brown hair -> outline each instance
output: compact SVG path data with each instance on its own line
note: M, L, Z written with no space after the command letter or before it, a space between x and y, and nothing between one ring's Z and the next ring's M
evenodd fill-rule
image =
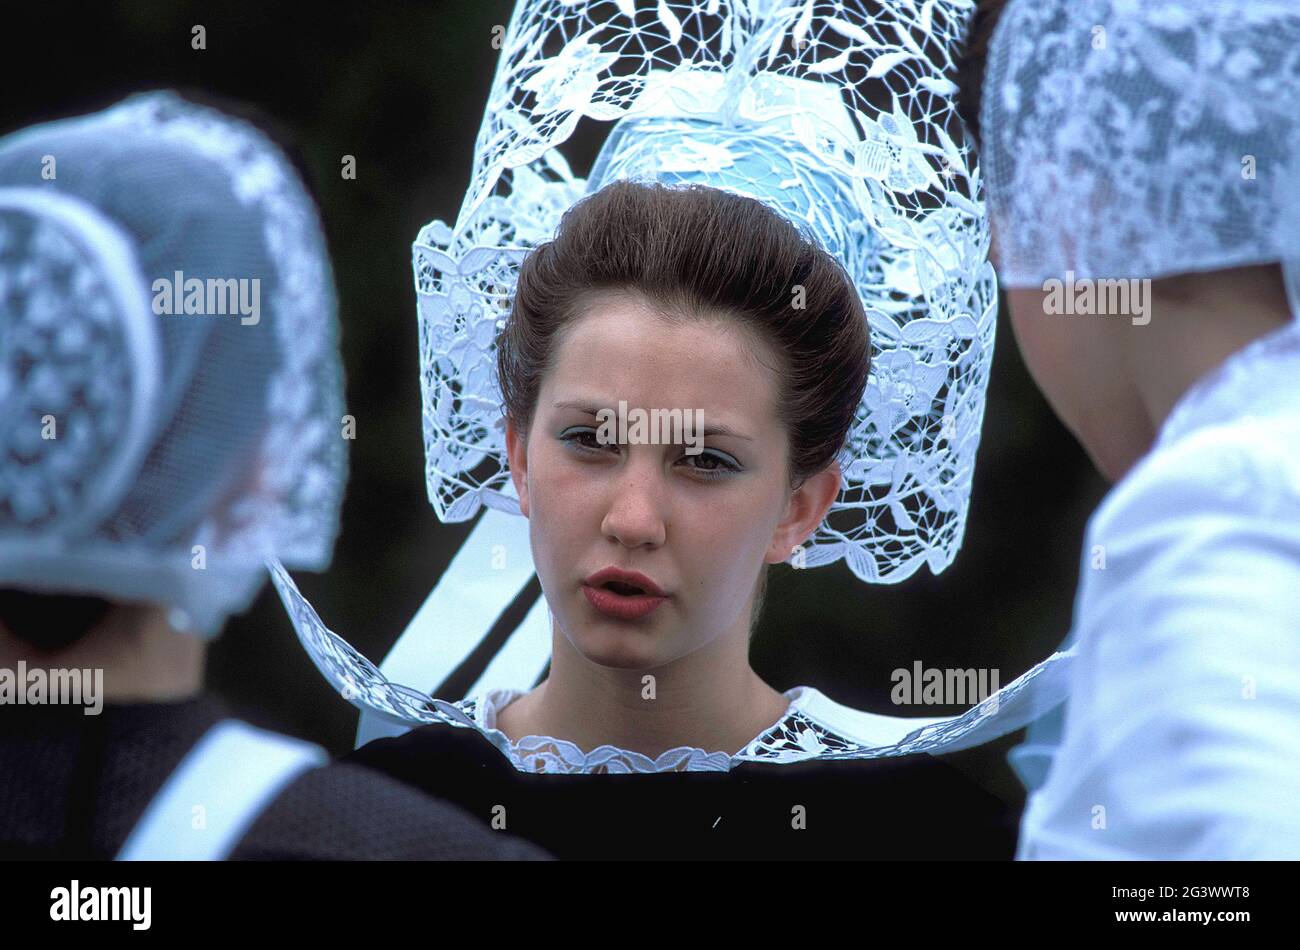
M94 596L48 593L14 589L0 590L0 626L28 646L43 654L56 653L66 649L82 639L107 617L113 606L108 600Z
M957 110L975 142L979 143L981 133L980 116L983 98L983 89L990 43L997 25L1009 0L977 0L976 8L966 42L957 64Z
M777 414L790 439L788 465L792 490L831 463L844 444L866 384L870 351L866 317L853 282L839 262L784 217L754 199L697 184L683 188L619 180L582 199L565 213L554 239L535 248L521 264L511 313L497 340L497 365L506 415L525 435L531 426L543 377L551 363L557 335L603 292L637 292L670 321L724 314L770 345L780 358Z
M667 319L675 321L724 314L770 345L780 360L776 411L789 439L787 463L792 491L832 462L843 447L866 385L870 354L868 322L854 283L841 264L812 238L757 200L697 184L682 188L616 180L568 209L553 240L536 247L522 262L510 316L497 339L497 366L507 415L525 437L531 425L543 377L550 366L558 335L603 292L637 292ZM752 638L766 591L767 570L761 570L749 623Z

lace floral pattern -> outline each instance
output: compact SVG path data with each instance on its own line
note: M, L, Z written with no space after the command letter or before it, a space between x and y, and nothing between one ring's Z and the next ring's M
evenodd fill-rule
M413 263L419 311L426 479L430 501L443 522L468 521L483 505L518 514L518 501L504 489L509 481L493 342L508 313L518 265L530 249L552 237L562 212L591 190L651 163L680 177L731 175L757 143L768 142L797 167L791 174L743 182L739 189L804 221L850 270L872 328L873 371L842 457L842 494L808 544L790 557L807 568L844 559L855 575L867 581L900 582L926 563L936 573L951 563L962 540L995 334L996 295L976 161L956 118L950 74L970 5L961 0L891 3L822 0L521 0L509 26L476 148L470 186L454 227L437 220L422 229L414 244ZM574 175L561 149L582 119L609 123L650 146L639 165L609 142L589 181Z
M1300 257L1300 128L1294 107L1300 97L1300 9L1290 0L1257 0L1242 4L1202 0L1016 0L1004 12L991 46L982 107L985 170L998 238L999 276L1009 286L1035 286L1073 271L1077 278L1153 277Z
M743 761L794 761L818 756L828 751L848 749L856 744L809 720L797 707L812 691L810 687L797 687L786 694L792 701L785 716L734 756L724 752L710 752L694 747L678 747L664 752L653 759L643 754L609 745L602 745L587 753L572 742L547 736L530 735L513 742L495 726L497 713L523 693L516 690L493 690L480 697L463 700L455 705L473 721L473 726L504 754L518 770L529 772L601 774L677 771L726 771Z
M142 430L148 430L149 393L141 378L151 372L155 353L127 324L136 314L122 313L122 307L143 302L130 294L138 286L117 287L111 270L82 244L82 238L51 216L19 207L12 200L0 213L0 297L7 314L0 328L0 403L6 408L0 419L0 535L34 536L57 530L67 532L98 518L125 491L140 455Z

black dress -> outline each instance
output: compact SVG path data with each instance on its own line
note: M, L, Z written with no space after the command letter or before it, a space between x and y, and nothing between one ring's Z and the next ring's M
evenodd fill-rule
M86 716L80 706L0 706L0 857L11 859L113 859L161 786L202 735L229 713L223 703L209 696L177 703L106 704L98 716ZM548 856L525 842L487 830L454 806L433 800L404 785L353 764L336 763L298 775L261 813L230 855L231 859L544 859Z
M575 773L533 774L518 770L504 754L475 728L437 724L422 726L398 737L375 740L342 760L365 765L456 804L492 828L535 842L558 857L570 859L785 859L810 858L905 859L1012 859L1015 849L1019 813L951 765L925 753L890 758L810 761L785 764L744 762L727 772L699 771L608 774Z

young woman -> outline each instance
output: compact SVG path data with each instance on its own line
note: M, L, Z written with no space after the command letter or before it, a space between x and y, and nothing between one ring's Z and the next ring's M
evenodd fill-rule
M760 765L789 747L849 750L854 744L815 720L827 698L809 686L778 693L753 672L747 653L768 566L785 560L819 527L841 489L840 455L866 384L870 341L861 302L844 268L787 220L753 199L715 189L615 181L567 211L555 238L530 254L521 267L512 313L497 343L510 467L552 624L550 674L533 691L496 691L458 706L481 727L471 731L431 725L365 746L350 759L407 779L563 856L822 855L913 857L1010 856L1012 812L953 767L926 755L838 764ZM620 439L608 426L622 406L627 417L639 410L674 410L703 419L695 439ZM805 308L790 306L794 287L806 289ZM747 751L757 759L732 767L731 757Z
M976 173L944 77L963 32L962 3L763 11L740 5L650 5L552 4L521 0L508 33L457 226L432 222L415 241L429 498L444 522L487 511L380 672L324 626L281 570L274 575L308 652L343 695L363 709L363 736L430 724L360 749L357 760L459 802L492 827L524 835L562 856L1010 856L1010 808L927 752L954 751L1018 727L1051 704L1060 667L1047 663L953 721L876 715L842 706L810 685L777 691L750 667L747 648L770 564L812 567L841 560L864 582L892 582L951 563L962 540L997 312ZM616 120L586 180L575 178L561 149L581 119ZM655 439L636 429L632 417L675 412L699 428ZM542 596L519 627L501 636L500 614L521 604L535 567Z

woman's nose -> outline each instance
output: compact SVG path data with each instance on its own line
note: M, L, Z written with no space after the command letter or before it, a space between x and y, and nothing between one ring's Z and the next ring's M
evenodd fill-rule
M601 529L608 536L629 547L636 547L648 544L657 547L665 542L666 525L662 510L663 499L660 473L643 459L640 465L629 460L611 486L613 493Z

